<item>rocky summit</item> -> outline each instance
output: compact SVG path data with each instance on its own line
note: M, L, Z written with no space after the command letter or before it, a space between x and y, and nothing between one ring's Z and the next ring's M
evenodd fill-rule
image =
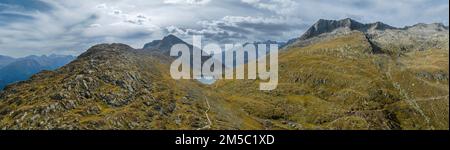
M392 55L401 55L405 52L426 50L432 48L437 48L444 49L449 47L449 31L447 27L440 23L426 24L421 23L414 25L400 28L391 26L381 22L371 23L365 24L348 18L341 20L326 20L322 19L318 21L301 36L291 40L287 44L286 48L299 47L304 47L316 43L339 37L339 36L351 34L357 32L364 34L365 36L375 49L374 49L373 53L388 53Z
M333 32L333 31L341 29L355 30L359 31L366 32L370 30L379 30L381 31L389 29L398 29L396 28L388 25L381 22L366 24L361 23L349 18L341 20L327 20L321 19L310 28L300 37L301 40L305 40L319 35L325 33Z
M143 49L146 50L153 50L158 51L169 56L171 47L176 44L185 44L189 46L187 47L191 47L193 46L185 42L179 38L173 35L169 35L160 40L155 40L151 42L144 45Z
M203 127L207 121L203 116L204 106L203 94L198 83L187 81L176 81L171 79L169 75L169 65L172 59L163 55L153 54L134 49L124 44L101 44L92 47L69 64L55 71L46 71L35 75L29 80L6 87L2 92L0 108L1 120L0 126L4 129L193 129Z
M7 86L0 94L0 129L43 129L47 130L60 129L148 129L152 130L169 129L229 129L233 130L246 129L330 130L334 129L343 130L399 130L422 129L432 130L449 128L449 67L448 28L440 24L419 24L409 27L399 28L380 23L367 24L359 23L351 19L345 19L336 21L320 20L303 35L290 42L279 55L279 80L278 88L272 91L260 91L258 87L260 80L222 80L210 85L204 85L192 80L173 80L169 74L169 67L174 58L164 54L170 45L181 42L171 36L147 44L144 49L135 49L123 44L101 44L92 47L72 62L54 71L45 71L34 75L31 79Z

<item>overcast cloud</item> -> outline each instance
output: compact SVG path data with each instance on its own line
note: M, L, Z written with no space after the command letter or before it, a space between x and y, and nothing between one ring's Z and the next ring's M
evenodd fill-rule
M312 24L319 19L341 19L349 17L364 22L370 22L381 21L391 25L400 27L417 23L427 23L440 22L448 25L449 0L443 0L151 0L31 0L0 0L0 55L6 55L18 57L27 55L56 54L65 54L78 55L94 44L118 42L128 44L136 48L140 48L146 43L156 39L160 39L171 32L189 42L192 35L204 35L204 39L209 42L225 43L270 40L285 41L299 36Z

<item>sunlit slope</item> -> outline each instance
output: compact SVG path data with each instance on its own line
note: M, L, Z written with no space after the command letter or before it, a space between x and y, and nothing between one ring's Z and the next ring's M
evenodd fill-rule
M230 81L221 81L216 84L218 98L229 103L228 107L236 109L239 116L243 118L236 118L241 128L274 129L448 129L448 50L437 49L421 52L415 52L407 53L407 56L394 57L386 54L372 54L373 49L365 36L359 32L354 33L314 44L304 48L292 48L280 54L279 65L280 82L276 90L267 92L259 91L259 81L238 80Z
M403 129L448 129L449 113L449 69L449 59L448 50L436 49L430 49L425 51L419 51L407 53L405 56L391 60L393 62L386 69L386 75L401 95L403 101L397 103L388 107L402 124Z
M168 57L135 50L128 46L121 44L101 44L93 47L73 62L53 72L43 72L36 75L30 80L7 87L0 95L0 128L5 129L195 129L204 127L208 123L204 114L206 109L203 91L199 84L188 80L180 81L173 80L169 74L169 65L171 61Z
M258 80L222 80L212 85L202 85L192 80L175 80L170 77L169 68L173 59L159 53L133 49L123 44L103 44L94 46L71 63L55 71L40 72L29 80L8 86L0 95L0 129L183 129L368 129L448 129L449 101L448 93L449 63L448 49L433 48L422 51L413 50L395 54L387 53L375 53L373 45L363 33L356 31L322 40L306 47L292 47L279 53L279 80L278 89L271 91L259 91L260 85Z

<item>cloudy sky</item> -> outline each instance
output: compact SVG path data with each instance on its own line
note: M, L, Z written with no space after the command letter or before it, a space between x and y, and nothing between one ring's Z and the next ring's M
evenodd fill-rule
M444 0L0 0L0 55L7 55L17 57L29 55L56 54L67 54L76 55L81 53L94 44L118 42L128 44L136 48L140 48L146 43L156 39L160 39L167 34L174 34L189 42L191 35L203 35L205 41L223 44L233 42L240 42L270 40L285 41L292 38L298 37L312 24L319 19L341 19L350 17L362 22L370 22L381 21L399 27L410 25L420 22L425 23L439 22L449 25L449 0Z

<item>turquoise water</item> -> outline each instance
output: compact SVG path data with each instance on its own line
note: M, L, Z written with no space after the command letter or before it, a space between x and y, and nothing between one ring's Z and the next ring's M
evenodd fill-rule
M202 79L198 79L198 81L204 84L209 85L214 84L216 80L215 78L211 77L203 77Z

